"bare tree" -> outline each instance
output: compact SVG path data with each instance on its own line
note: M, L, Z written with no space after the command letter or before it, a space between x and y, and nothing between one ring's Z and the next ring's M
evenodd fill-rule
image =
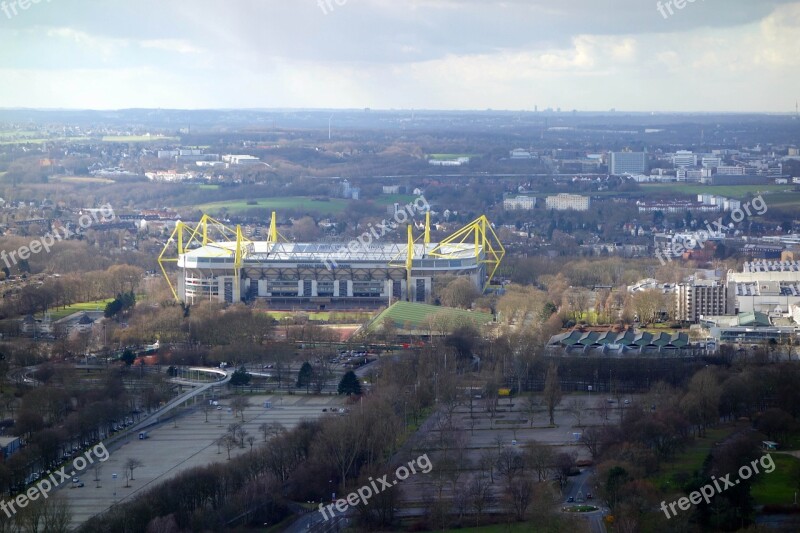
M508 478L505 490L505 498L511 510L519 521L524 521L527 511L533 500L533 484L528 478Z
M483 473L479 473L472 478L466 489L471 507L475 512L476 516L476 527L479 523L484 511L491 506L494 500L490 483L488 478Z
M540 404L539 400L534 396L529 396L524 399L523 405L523 409L526 414L528 414L529 420L529 427L533 427L535 413L539 410Z
M255 441L255 437L251 435L250 435L246 437L246 441L247 441L250 447L251 452Z
M561 401L562 395L558 373L558 367L555 363L551 363L549 367L546 375L544 393L544 401L547 407L551 426L555 426L554 417L554 413L555 409Z
M574 398L568 403L567 407L569 411L576 420L577 427L581 428L581 423L583 418L585 414L587 403L584 399L578 398Z
M550 446L534 441L532 441L525 445L524 458L526 463L529 468L536 472L540 482L548 479L548 474L554 463L554 454L553 450Z
M139 459L133 458L128 458L124 464L124 468L130 472L130 480L134 480L134 470L139 467L144 465Z

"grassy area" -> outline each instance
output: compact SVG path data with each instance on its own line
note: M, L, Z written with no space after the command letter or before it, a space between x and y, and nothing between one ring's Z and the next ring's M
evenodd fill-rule
M431 329L435 332L443 327L447 329L453 325L471 322L478 326L491 322L494 318L490 314L418 303L404 302L397 302L377 316L368 326L371 331L383 326L388 318L396 328L423 331Z
M340 213L346 210L350 205L349 201L342 199L319 200L307 197L282 197L274 198L242 199L209 203L195 206L199 210L211 214L226 210L230 213L235 213L255 209L263 209L279 211L284 210L297 210L312 213L322 214L329 213Z
M215 184L202 184L198 186L200 190L219 190L220 186Z
M178 137L159 136L147 135L141 135L137 136L104 136L102 139L103 142L140 142L163 141L180 141Z
M56 177L52 178L52 181L75 184L111 184L116 183L112 180L107 178L103 178L88 176L65 176L63 177Z
M751 494L757 504L761 505L772 504L792 504L797 490L796 476L797 468L800 468L800 459L790 455L772 452L771 456L776 466L774 471L770 473L763 472L756 477L751 490Z
M52 309L50 311L50 318L55 321L70 315L71 314L82 311L89 311L104 310L107 303L114 299L105 299L96 301L73 304L64 308ZM38 316L40 319L43 315L39 314Z
M707 430L705 437L695 438L683 452L679 454L673 461L664 463L659 474L651 479L656 486L667 490L673 490L680 489L682 480L690 478L694 472L701 469L703 463L711 449L716 443L721 442L740 429L740 426L731 424Z

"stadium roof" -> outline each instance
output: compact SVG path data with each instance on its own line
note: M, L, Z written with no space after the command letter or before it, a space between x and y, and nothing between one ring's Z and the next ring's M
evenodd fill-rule
M353 261L364 262L402 262L406 259L407 245L398 243L372 244L363 248L357 241L351 241L359 245L348 247L348 243L294 243L258 241L249 243L243 259L247 262L286 261L293 262L322 262L326 261L341 262ZM233 257L236 246L236 242L218 242L186 251L185 256L191 258L224 258ZM440 255L447 254L450 259L464 259L475 258L475 249L474 244L442 244L436 252ZM428 253L436 248L438 244L432 243L427 245L421 244L414 244L414 259L428 259Z

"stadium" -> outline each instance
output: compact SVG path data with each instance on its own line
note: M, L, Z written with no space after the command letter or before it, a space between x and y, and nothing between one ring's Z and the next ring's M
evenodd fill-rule
M487 218L483 215L438 243L430 243L430 213L426 215L424 232L415 237L413 225L408 225L406 243L364 243L363 239L342 243L290 243L278 233L275 213L273 213L267 241L254 242L245 238L240 227L230 228L206 215L193 227L179 222L157 260L176 300L189 304L207 300L227 303L264 300L273 308L296 309L359 308L383 306L397 301L432 302L433 279L439 276L463 276L469 278L481 292L487 288L506 252Z

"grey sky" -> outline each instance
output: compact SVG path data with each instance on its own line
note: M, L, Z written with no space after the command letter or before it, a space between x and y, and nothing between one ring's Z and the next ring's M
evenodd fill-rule
M0 107L120 108L125 107L339 107L473 109L525 109L559 107L566 110L707 111L792 111L800 93L800 2L784 0L687 0L684 8L658 9L656 1L644 0L330 0L331 10L317 0L38 0L0 1Z

